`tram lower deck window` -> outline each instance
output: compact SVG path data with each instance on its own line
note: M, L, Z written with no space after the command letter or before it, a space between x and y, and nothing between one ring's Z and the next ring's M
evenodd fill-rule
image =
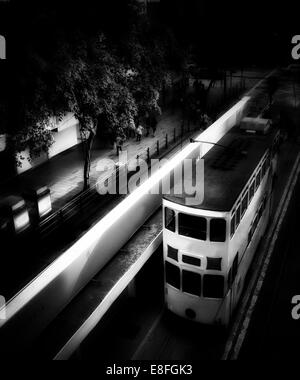
M189 215L183 214L179 214L179 233L180 235L201 240L206 240L207 232L207 223L206 218Z
M170 285L178 289L180 289L180 269L176 266L168 262L166 262L165 270L166 272L166 282Z
M210 222L210 241L215 242L225 242L226 240L226 221L223 219L212 219Z
M176 215L174 211L168 208L165 208L165 228L173 232L177 231L176 230Z
M168 257L176 261L178 261L178 250L173 248L174 247L168 246Z
M224 297L224 285L225 279L224 281L224 276L216 275L206 275L204 276L203 285L203 296L206 298L211 298L220 299Z
M201 295L201 275L197 273L192 272L183 270L182 273L182 290L183 292L198 296L200 297Z

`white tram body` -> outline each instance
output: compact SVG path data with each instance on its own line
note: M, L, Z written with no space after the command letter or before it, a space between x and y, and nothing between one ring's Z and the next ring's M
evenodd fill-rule
M243 290L246 276L261 238L265 233L270 215L274 174L276 170L279 139L279 130L272 129L265 135L256 132L248 133L238 127L234 127L218 143L227 149L215 145L204 157L205 172L204 179L204 200L200 206L186 206L186 196L165 196L163 201L164 213L164 226L165 300L168 309L179 316L205 324L218 324L227 326Z

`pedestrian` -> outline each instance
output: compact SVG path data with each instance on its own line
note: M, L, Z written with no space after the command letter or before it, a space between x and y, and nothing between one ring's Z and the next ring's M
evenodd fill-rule
M118 135L116 139L116 145L117 151L117 155L119 155L119 153L123 151L124 137L125 136Z
M141 124L140 123L136 131L137 138L136 140L137 142L141 142L142 137L144 128L143 128Z
M130 137L135 138L136 136L136 126L133 118L130 118L129 127L129 137L132 138Z

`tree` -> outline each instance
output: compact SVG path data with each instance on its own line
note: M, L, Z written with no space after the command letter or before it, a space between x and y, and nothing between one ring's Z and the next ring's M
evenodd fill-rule
M84 176L84 189L88 189L90 182L90 176L91 154L93 143L99 127L105 128L109 127L117 134L130 127L130 119L135 117L137 112L137 108L133 97L128 88L128 79L127 71L107 47L105 39L102 33L88 43L84 38L80 38L76 48L76 54L71 53L74 51L74 45L64 46L60 53L64 62L61 66L58 76L58 81L57 94L62 99L65 104L65 110L72 111L79 122L81 134L83 138L83 142L85 155Z
M159 103L160 93L167 76L170 57L168 46L168 36L153 28L139 4L132 0L115 0L99 4L99 13L95 12L89 1L84 8L75 5L71 8L48 1L36 3L31 11L22 2L17 4L14 13L23 15L18 22L23 23L25 32L14 41L16 50L14 68L13 104L11 130L13 148L17 153L29 148L31 159L49 150L53 141L50 128L53 118L59 118L67 112L73 112L79 122L84 150L84 189L88 188L90 181L91 153L94 140L99 129L110 129L115 136L128 128L131 120L137 116L142 119L147 113L160 113ZM120 13L114 11L117 4L121 9ZM114 27L117 20L118 28Z

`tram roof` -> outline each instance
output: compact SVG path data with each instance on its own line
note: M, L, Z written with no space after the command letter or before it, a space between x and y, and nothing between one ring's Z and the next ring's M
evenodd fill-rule
M234 205L266 151L271 145L277 130L273 128L267 135L249 134L242 130L238 127L234 127L217 143L221 145L232 149L225 149L216 145L204 156L204 163L205 167L204 174L204 202L198 206L189 206L197 209L228 212L231 211ZM169 201L186 206L186 199L192 196L184 194L182 195L166 195L164 198Z

